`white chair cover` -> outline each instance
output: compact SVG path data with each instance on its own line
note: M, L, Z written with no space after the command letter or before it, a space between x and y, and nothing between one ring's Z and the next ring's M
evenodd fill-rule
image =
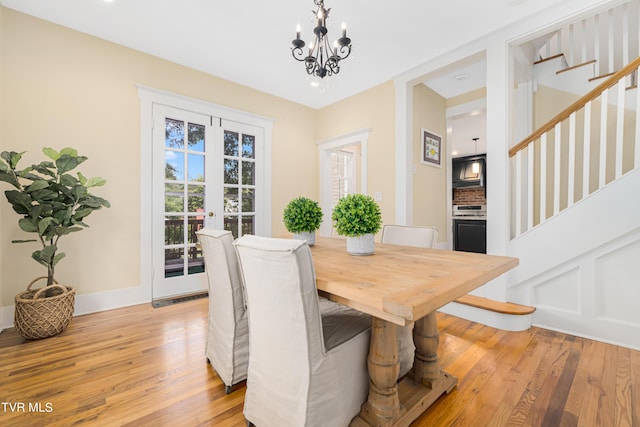
M250 356L244 410L245 419L259 427L346 426L356 416L367 397L369 382L366 360L370 341L371 317L324 299L319 299L315 282L315 273L311 253L306 243L300 240L268 238L246 235L235 242L245 284L250 330Z
M249 354L248 320L246 314L240 270L233 244L233 238L231 232L204 228L197 232L198 239L202 248L208 280L209 304L208 332L206 350L206 356L226 386L228 393L232 385L246 379Z
M437 242L438 232L437 228L432 227L394 225L384 225L382 233L381 242L387 244L392 244L421 247L430 248ZM404 376L413 366L415 350L415 346L413 340L413 324L403 327L398 326L397 331L399 355L400 367L400 377Z

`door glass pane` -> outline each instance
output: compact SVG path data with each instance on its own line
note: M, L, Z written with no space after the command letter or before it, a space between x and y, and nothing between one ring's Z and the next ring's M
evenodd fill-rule
M255 185L255 162L243 161L242 164L242 185Z
M200 182L204 182L204 155L194 154L188 154L188 169L187 180L192 181Z
M184 147L184 123L183 121L166 118L165 121L165 147L170 148L176 148L180 149Z
M224 221L224 230L226 230L231 231L234 238L238 238L238 216L225 216Z
M226 131L225 129L224 134L224 155L229 156L238 157L239 134L236 132Z
M178 152L171 150L165 150L165 178L169 180L184 180L184 153Z
M188 144L190 150L204 152L205 148L205 140L204 142L205 134L205 126L191 123L189 123Z
M197 239L196 232L204 228L204 216L198 216L194 217L189 217L187 225L188 229L187 232L188 244L196 244L198 240Z
M183 212L184 208L184 184L165 183L165 212Z
M165 216L165 245L171 245L182 244L184 240L184 216Z
M224 187L224 209L225 213L235 213L239 211L238 188Z
M255 189L250 189L246 188L242 190L242 212L255 212Z
M171 249L165 249L165 277L173 277L180 276L184 275L184 252L182 248L175 248Z
M255 234L255 216L251 215L249 216L243 216L242 219L242 235L249 234Z
M242 140L242 157L251 159L255 158L255 136L249 135L244 135L243 133Z
M192 213L199 212L203 212L204 214L205 208L204 185L193 185L189 184L188 187L188 212Z
M224 161L224 184L238 184L238 179L239 171L238 160L226 159Z
M194 246L194 247L189 248L189 251L188 274L196 274L201 273L205 271L203 255L202 254L202 250Z

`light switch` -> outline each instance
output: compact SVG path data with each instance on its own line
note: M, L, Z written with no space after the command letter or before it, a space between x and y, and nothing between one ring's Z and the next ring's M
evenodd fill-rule
M378 202L382 201L383 199L383 197L382 192L374 192L374 200Z

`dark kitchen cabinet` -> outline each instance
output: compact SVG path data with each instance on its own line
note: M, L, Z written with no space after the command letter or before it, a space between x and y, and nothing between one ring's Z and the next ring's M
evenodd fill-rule
M478 253L486 253L486 220L453 219L453 223L454 229L453 233L454 247L453 249L457 251L473 252Z

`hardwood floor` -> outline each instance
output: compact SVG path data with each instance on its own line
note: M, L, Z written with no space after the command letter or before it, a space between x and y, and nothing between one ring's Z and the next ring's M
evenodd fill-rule
M69 426L73 425L106 426L245 426L242 409L245 388L241 386L227 396L221 382L204 358L207 298L156 309L143 305L76 317L62 335L45 340L26 342L11 329L0 334L0 426ZM440 398L413 426L640 426L640 352L537 328L522 332L506 332L439 313L441 367L459 378L459 383L451 393Z

